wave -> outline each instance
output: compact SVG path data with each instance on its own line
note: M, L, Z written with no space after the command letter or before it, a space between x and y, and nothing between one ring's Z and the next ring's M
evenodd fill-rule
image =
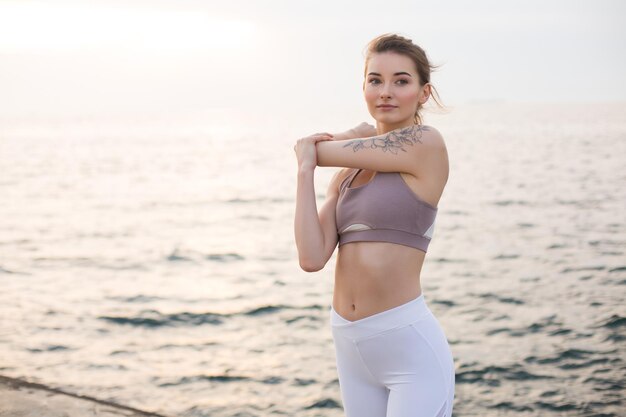
M255 317L267 314L273 314L285 310L323 310L325 307L319 304L315 304L307 306L282 305L267 305L256 307L252 309L236 313L221 313L209 312L197 313L191 312L165 313L152 309L140 311L137 315L131 316L99 316L98 319L121 325L127 325L152 328L164 326L194 326L206 324L219 325L223 323L225 319L237 316L250 316Z

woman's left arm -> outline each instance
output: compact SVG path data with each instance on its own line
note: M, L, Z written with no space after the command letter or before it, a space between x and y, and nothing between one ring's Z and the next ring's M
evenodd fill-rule
M409 126L369 138L361 138L339 141L325 141L316 143L317 166L327 166L357 168L383 172L405 172L417 176L421 160L434 152L445 152L445 145L440 134L436 129L425 126Z

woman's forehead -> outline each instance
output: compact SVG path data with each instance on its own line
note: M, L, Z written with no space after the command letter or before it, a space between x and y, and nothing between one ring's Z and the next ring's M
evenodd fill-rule
M392 52L385 52L381 53L375 53L371 55L368 61L366 74L373 72L382 75L393 75L399 72L406 72L410 74L417 74L414 63L408 56Z

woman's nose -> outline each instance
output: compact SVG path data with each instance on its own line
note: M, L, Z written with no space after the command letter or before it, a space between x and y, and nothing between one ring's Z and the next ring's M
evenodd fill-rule
M389 86L386 84L384 84L381 89L380 97L382 98L386 98L390 97Z

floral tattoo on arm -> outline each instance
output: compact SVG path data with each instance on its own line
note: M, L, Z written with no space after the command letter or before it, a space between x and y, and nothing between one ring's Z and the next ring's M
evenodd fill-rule
M355 152L361 149L370 148L381 148L385 152L389 151L396 155L399 151L408 152L402 147L406 144L413 146L417 142L422 143L420 139L421 139L423 131L427 131L429 128L420 125L416 125L392 131L385 134L366 139L351 140L342 147L352 146L353 151Z

